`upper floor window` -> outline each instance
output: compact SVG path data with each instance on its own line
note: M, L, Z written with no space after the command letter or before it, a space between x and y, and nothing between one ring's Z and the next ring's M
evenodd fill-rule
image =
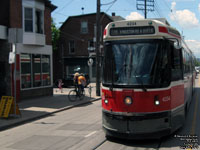
M24 11L24 22L25 32L33 32L33 9L31 8L25 8Z
M93 40L88 40L88 51L90 52L94 52L95 50L95 45Z
M82 21L81 24L81 33L83 34L87 34L88 32L88 22L86 21Z
M41 33L42 35L43 31L43 12L42 11L37 9L35 13L35 19L36 17L35 24L35 29L36 33Z
M72 39L69 43L69 53L75 53L75 43Z
M44 22L43 24L44 20L43 10L33 8L29 8L25 7L24 10L24 31L27 32L31 32L43 34L44 32Z

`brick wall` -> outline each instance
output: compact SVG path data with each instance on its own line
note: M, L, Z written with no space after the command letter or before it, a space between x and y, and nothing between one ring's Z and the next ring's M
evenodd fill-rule
M46 44L48 45L52 45L51 29L51 9L47 7L45 7L44 16L44 27L46 38Z
M9 6L9 1L7 0L0 0L0 25L8 26L9 24L9 12L8 14Z
M92 15L89 15L77 17L72 17L67 20L63 26L61 30L61 40L64 47L64 56L88 56L88 42L89 40L93 40L94 34L94 26L96 23L96 14ZM81 31L81 22L83 21L87 21L88 23L88 32L87 34L83 34L79 31ZM73 54L69 54L69 42L70 40L74 40L75 42L75 53ZM110 22L111 22L110 18L109 18L105 15L104 14L102 21L102 34L106 25ZM102 14L101 17L102 19Z
M10 0L10 26L8 27L13 28L22 28L22 0Z

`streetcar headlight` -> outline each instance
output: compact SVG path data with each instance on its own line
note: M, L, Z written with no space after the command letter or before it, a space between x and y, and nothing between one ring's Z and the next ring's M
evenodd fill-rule
M155 105L159 105L160 103L160 101L158 100L153 101L155 102Z
M106 98L104 101L105 104L108 104L108 100Z
M131 105L133 101L131 97L127 97L124 99L124 103L127 105Z
M156 106L160 105L159 96L157 95L155 95L154 99L154 103Z

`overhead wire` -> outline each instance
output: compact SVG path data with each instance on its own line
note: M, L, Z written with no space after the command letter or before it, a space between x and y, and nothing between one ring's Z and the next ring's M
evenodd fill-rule
M100 18L100 23L102 21L105 15L115 3L116 2L118 1L116 0L114 0L110 5L106 11L105 11L104 15Z
M116 2L118 0L113 0L113 1L105 4L101 4L101 6L106 5L110 5Z
M62 8L58 9L58 11L53 12L55 13L56 12L60 12L67 6L71 4L74 0L70 0L69 2L65 4Z
M156 11L157 12L159 17L162 18L162 15L157 3L157 1L155 0L154 3L154 7Z

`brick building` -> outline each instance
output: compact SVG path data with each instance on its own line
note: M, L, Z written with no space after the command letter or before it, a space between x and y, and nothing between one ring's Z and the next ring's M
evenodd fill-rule
M51 34L51 13L56 7L48 0L1 0L0 3L0 69L0 96L5 95L14 95L14 85L16 85L16 91L16 95L17 101L28 98L32 98L37 96L52 95L53 93L52 87L53 79L52 55ZM10 52L16 53L16 73L14 76L14 64L9 64L9 56ZM16 80L16 84L15 83L15 78Z
M77 16L70 16L63 24L60 28L60 33L59 48L57 52L54 52L54 67L57 69L54 69L54 80L61 78L65 78L70 75L75 73L76 72L87 74L89 75L91 81L94 81L96 76L95 50L95 42L96 20L96 13L91 13L93 14L85 14ZM101 25L101 53L103 49L102 47L103 45L102 39L103 37L103 31L106 25L110 22L118 20L123 20L123 18L119 16L115 16L115 13L112 14L112 16L107 15L107 14L102 12L100 16L101 20L100 19ZM89 55L93 57L94 62L92 66L88 66L88 61Z

